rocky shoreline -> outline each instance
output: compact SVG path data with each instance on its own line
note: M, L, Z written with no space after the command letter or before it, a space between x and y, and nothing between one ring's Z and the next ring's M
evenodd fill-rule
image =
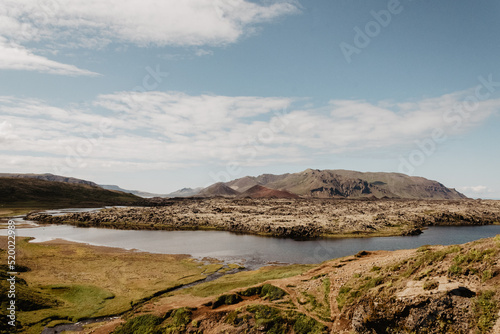
M217 230L277 237L308 239L322 237L359 237L409 235L419 235L422 229L428 226L459 225L479 225L498 224L500 220L500 201L486 200L373 200L289 199L237 199L212 198L208 199L165 199L156 202L154 206L109 208L94 212L83 212L54 216L39 212L34 212L27 215L25 219L34 220L44 224L67 224L83 227L94 227L139 230Z

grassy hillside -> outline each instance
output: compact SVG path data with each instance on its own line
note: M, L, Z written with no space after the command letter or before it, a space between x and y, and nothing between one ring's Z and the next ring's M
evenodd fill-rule
M202 263L185 256L140 253L108 248L64 243L48 245L27 243L25 239L18 243L19 265L20 274L18 280L19 328L23 325L22 333L39 333L44 326L76 321L80 318L120 314L120 319L109 319L103 323L86 325L86 331L104 334L117 333L351 333L498 333L500 329L498 314L500 307L500 236L462 245L448 246L425 246L412 250L364 252L314 265L270 266L254 271L243 271L180 290L170 290L176 286L196 281L215 271L223 272L235 267L214 262ZM0 239L0 253L5 253L6 237ZM6 269L0 266L0 277L6 277ZM0 288L6 290L5 281Z
M83 318L109 316L127 311L155 295L184 284L188 284L204 278L208 275L225 267L221 262L198 262L186 255L170 255L143 253L115 248L99 247L68 243L58 244L45 244L29 243L27 238L18 238L16 247L17 255L16 271L20 272L16 279L16 304L18 308L17 328L20 333L40 333L44 326L77 321ZM0 312L2 319L0 326L0 333L11 333L15 332L3 320L6 316L8 282L6 281L8 269L6 264L0 264L0 293L2 297ZM6 260L7 237L0 237L0 255Z
M125 333L131 326L140 326L142 332L211 333L364 333L434 333L499 333L500 288L500 236L456 246L424 246L418 249L389 252L361 252L355 255L325 262L301 274L272 277L272 271L268 273L270 279L261 283L247 279L252 273L236 273L208 283L203 283L192 288L173 292L124 317L127 322L117 328L114 333ZM154 314L154 322L146 322L145 313ZM183 321L178 321L181 313Z
M18 178L0 177L0 204L2 208L10 207L51 208L74 207L84 207L108 205L133 204L142 198L131 194L107 190L98 187L82 184L49 181L31 178Z

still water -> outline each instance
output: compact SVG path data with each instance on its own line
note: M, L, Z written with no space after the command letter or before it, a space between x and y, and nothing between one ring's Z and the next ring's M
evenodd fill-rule
M138 231L92 228L82 228L66 225L51 225L41 227L16 229L17 236L26 237L34 237L33 242L41 242L57 239L61 239L94 245L124 248L155 253L172 254L189 254L196 258L211 257L227 261L244 263L247 268L255 268L272 262L285 263L317 263L334 258L354 254L362 250L391 250L415 248L424 245L446 245L463 243L500 234L500 226L469 226L431 227L418 236L333 239L325 239L304 241L236 234L228 232L216 231ZM7 230L0 230L0 235L6 235Z

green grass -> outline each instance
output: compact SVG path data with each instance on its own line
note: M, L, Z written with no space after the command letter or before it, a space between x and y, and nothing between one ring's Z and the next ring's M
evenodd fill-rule
M479 249L472 249L464 254L460 254L456 256L453 260L457 265L467 265L480 262L487 261L493 257L498 251L495 249L477 250Z
M310 334L308 333L318 334L327 333L327 328L316 320L301 313L294 311L285 311L265 305L250 305L245 309L252 314L255 320L255 327L266 333L273 334L281 334L292 333L291 328L297 334Z
M18 266L23 265L31 269L20 273L18 277L26 282L26 284L19 283L19 304L24 306L18 314L18 318L29 333L39 333L41 328L48 324L53 325L62 321L71 321L87 317L98 317L119 314L131 309L132 305L149 299L157 294L182 284L186 284L205 278L204 272L210 272L222 267L222 264L205 265L186 256L167 255L129 252L123 250L93 247L77 244L51 245L28 243L28 238L18 239L16 249L19 260Z
M130 319L125 323L119 326L112 334L153 334L176 333L184 332L188 324L193 324L191 320L192 311L188 308L181 308L168 311L164 318L159 317L151 314L140 315Z
M261 298L267 299L271 301L282 299L287 293L283 290L273 285L269 284L264 284L262 287L260 294L259 294Z
M324 333L326 332L326 328L320 323L313 319L302 314L297 317L293 326L293 329L296 334L319 334Z
M482 282L484 282L494 277L494 275L492 271L490 270L486 270L482 273L481 278Z
M268 267L264 267L254 271L247 271L239 272L234 274L226 275L214 281L199 284L193 287L181 290L175 293L184 294L189 294L194 296L205 297L218 295L234 289L246 287L259 284L268 280L284 278L295 276L315 267L315 265L289 265L291 266Z
M152 315L142 315L129 320L124 324L118 327L113 333L116 334L160 334L159 324L162 322L162 318Z
M165 323L164 330L160 333L177 333L184 330L187 325L191 322L191 318L192 312L189 308L180 308L172 311L167 319Z
M494 298L496 291L488 290L486 291L482 291L477 298L475 304L474 311L476 316L477 324L478 329L480 333L490 333L491 329L495 323L498 313L498 307L497 303Z
M28 207L17 207L7 206L6 207L4 203L0 204L0 218L4 218L16 216L20 215L24 215L38 208Z
M322 283L323 285L325 302L327 305L329 309L330 307L330 292L331 282L329 278L327 277L323 279Z
M114 299L114 294L107 290L95 286L85 285L53 285L40 288L46 294L54 297L63 302L62 306L58 308L57 317L66 318L71 321L76 321L82 318L90 317L104 307L104 305L108 299Z
M405 261L405 263L400 263L397 267L401 268L406 267L406 270L402 274L403 277L409 277L411 276L423 268L429 267L444 260L448 254L459 252L462 249L458 246L450 246L438 251L433 251L426 246L422 247L418 250L420 254L415 260Z
M339 292L336 298L339 310L341 311L351 296L350 294L352 290L352 287L347 286L343 285L339 290Z
M218 297L217 298L212 304L212 308L214 309L220 306L225 305L232 305L237 303L241 301L243 299L237 294L225 294L227 295L222 295Z

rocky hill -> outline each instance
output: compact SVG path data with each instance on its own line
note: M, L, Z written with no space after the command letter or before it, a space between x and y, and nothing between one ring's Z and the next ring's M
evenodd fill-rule
M299 196L291 193L287 191L273 189L269 188L259 185L255 185L239 195L239 197L260 198L299 198Z
M500 333L500 321L498 317L500 306L499 286L500 282L500 236L455 246L423 246L418 249L393 251L361 252L355 255L325 262L299 274L272 274L281 270L278 266L265 268L249 273L241 272L189 288L164 295L137 308L119 323L115 322L101 328L117 334L136 332L148 333L161 332L190 333L358 333L366 334L385 333L426 333L430 334L453 333L476 333L483 334Z
M441 183L420 177L415 177L397 173L367 173L344 170L320 170L308 169L299 173L277 175L265 174L255 177L246 176L226 183L229 187L239 192L244 192L257 184L268 188L285 191L304 197L323 198L391 198L418 199L459 199L467 197L453 189L447 188Z
M197 195L197 196L204 197L234 197L240 194L239 192L233 189L225 184L221 182L219 182L201 190Z
M42 174L37 174L29 173L25 174L19 173L0 173L0 178L26 178L42 180L48 181L59 182L69 183L76 184L82 184L94 187L100 187L99 185L91 181L84 180L76 178L56 175L48 173Z
M115 191L105 190L98 186L75 182L55 181L49 181L37 178L17 177L0 177L0 205L8 207L18 206L35 207L51 207L55 208L72 207L82 207L112 205L129 205L138 202L141 198L131 194Z

